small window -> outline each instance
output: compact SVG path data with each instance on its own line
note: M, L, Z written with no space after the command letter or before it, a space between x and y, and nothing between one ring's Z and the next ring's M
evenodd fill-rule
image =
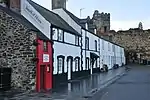
M89 58L87 56L86 60L86 64L85 69L88 70L90 66L89 65Z
M79 36L75 36L75 45L77 45L78 47L79 43Z
M107 26L104 26L104 32L107 32Z
M104 51L104 41L102 39L102 48Z
M60 30L59 28L58 33L58 41L59 41L63 42L64 40L64 35L63 30Z
M108 43L108 51L110 51L110 43Z
M85 42L86 49L89 49L89 39L90 38L86 37Z
M97 41L95 39L95 51L97 51Z
M48 45L46 41L43 41L43 51L46 52L48 51Z
M64 56L58 56L57 59L57 69L58 73L63 73L64 61Z

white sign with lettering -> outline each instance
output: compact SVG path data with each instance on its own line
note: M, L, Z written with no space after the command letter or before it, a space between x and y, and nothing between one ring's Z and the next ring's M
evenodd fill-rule
M43 54L43 62L49 62L49 54Z
M29 3L27 0L21 0L21 14L30 22L38 29L46 36L50 39L50 35L51 31L50 33L50 27L51 25L39 12L30 4Z

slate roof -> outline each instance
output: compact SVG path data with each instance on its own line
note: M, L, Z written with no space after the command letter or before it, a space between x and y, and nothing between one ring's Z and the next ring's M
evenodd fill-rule
M41 15L54 26L64 30L71 33L72 34L74 34L80 36L82 35L75 30L66 22L57 14L56 14L53 12L45 8L34 2L30 0L27 1L41 14Z
M84 24L82 23L86 23L87 20L88 22L88 17L85 21L85 19L80 19L73 14L67 10L63 8L63 9L74 21L84 29L96 36L104 40L116 45L121 47L124 48L124 47L111 41L99 36L95 34L89 30L86 29Z
M45 40L50 40L41 32L33 25L32 26L32 22L31 24L27 19L26 21L26 17L25 19L22 15L10 10L11 9L9 9L5 7L0 6L0 10L1 10L5 12L9 15L11 16L19 22L28 28L29 30L34 31L36 32L39 38Z
M87 19L81 19L77 17L73 14L67 10L63 8L63 9L75 22L82 27L85 28L85 25L84 25L87 21Z

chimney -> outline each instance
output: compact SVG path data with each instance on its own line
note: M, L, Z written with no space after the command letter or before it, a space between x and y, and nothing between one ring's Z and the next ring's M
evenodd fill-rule
M68 1L64 0L52 0L52 10L55 9L63 8L66 9L66 2Z
M8 7L12 10L16 12L20 12L21 4L21 0L8 0Z

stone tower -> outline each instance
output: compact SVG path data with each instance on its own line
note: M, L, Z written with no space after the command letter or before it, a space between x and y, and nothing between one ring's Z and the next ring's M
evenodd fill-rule
M94 12L92 20L93 20L93 23L96 27L98 32L99 31L101 33L105 33L109 31L110 29L110 13L102 13L104 12L101 13L100 14L98 10L94 10L96 11Z
M55 9L62 8L66 9L66 0L52 0L52 10Z
M138 26L139 29L143 30L143 26L141 21Z

